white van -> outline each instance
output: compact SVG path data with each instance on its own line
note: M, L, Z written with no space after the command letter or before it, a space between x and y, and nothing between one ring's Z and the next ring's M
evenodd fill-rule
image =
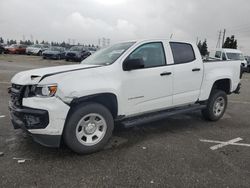
M247 68L247 62L244 57L243 53L239 50L226 48L220 48L222 49L218 49L211 51L210 56L211 58L224 61L229 60L240 60L243 67L246 68Z

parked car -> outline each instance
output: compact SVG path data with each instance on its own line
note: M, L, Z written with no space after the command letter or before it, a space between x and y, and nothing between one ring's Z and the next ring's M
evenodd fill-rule
M115 122L119 122L127 126L131 126L161 119L171 115L200 109L205 119L212 121L218 121L223 115L227 106L227 95L234 93L239 93L241 74L241 61L219 61L203 62L200 53L196 44L185 42L162 40L140 40L140 41L120 43L98 51L77 65L58 66L21 72L15 75L11 81L12 85L10 89L11 99L9 106L12 122L15 129L22 128L28 131L36 141L46 146L58 147L63 139L67 146L77 153L88 153L95 152L103 148L110 138L114 128Z
M250 56L245 56L245 60L247 61L247 72L250 73Z
M92 47L88 47L88 51L92 54L91 55L95 53L97 50L96 48Z
M5 47L5 52L11 54L25 54L26 48L27 46L26 45L18 44L12 44L12 45Z
M34 44L36 45L32 45L28 47L27 46L26 53L28 55L35 55L42 56L42 52L48 49L50 46L46 44Z
M217 49L213 51L212 52L210 57L214 58L218 60L224 60L222 61L231 60L240 60L243 68L245 71L247 67L247 62L244 57L242 52L240 50L232 49L223 48L221 49Z
M0 54L6 53L4 52L6 51L4 47L4 46L0 45Z
M79 62L83 60L92 54L91 53L91 52L83 46L74 46L70 48L69 51L66 52L66 58L65 56L66 61L79 61Z
M50 47L47 51L46 49L42 54L44 59L55 59L59 60L60 59L64 59L65 57L65 48L61 47L54 46Z

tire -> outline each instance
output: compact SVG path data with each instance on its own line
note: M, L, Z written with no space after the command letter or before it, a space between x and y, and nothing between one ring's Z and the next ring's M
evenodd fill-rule
M215 90L212 91L208 100L207 106L203 111L202 109L202 114L205 119L211 121L218 121L224 114L227 107L227 95L224 91L215 89Z
M40 56L42 56L42 51L39 51L37 55Z
M65 60L68 61L70 60L66 58Z
M108 109L101 104L93 103L85 103L78 106L71 112L64 129L63 136L64 141L69 148L75 152L81 154L86 154L96 152L102 149L106 144L109 140L111 138L114 126L114 121L112 115ZM99 126L96 124L100 124Z

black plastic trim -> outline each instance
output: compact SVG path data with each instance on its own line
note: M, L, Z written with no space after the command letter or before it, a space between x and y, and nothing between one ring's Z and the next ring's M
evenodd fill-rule
M173 115L184 113L191 111L201 110L202 109L206 108L206 105L204 104L193 104L191 105L190 105L179 107L174 108L160 111L152 112L135 116L131 117L121 117L118 119L116 119L116 122L123 124L126 128L142 124L160 120Z
M12 123L14 127L14 129L22 128L23 129L43 129L47 127L49 123L49 116L48 111L39 109L35 109L26 107L19 108L15 106L10 102L9 105L10 114ZM39 124L33 124L28 125L26 118L25 120L25 115L31 115L35 117L39 118Z
M32 137L34 141L44 146L49 147L56 148L60 147L61 141L61 135L49 135L35 134L31 134Z

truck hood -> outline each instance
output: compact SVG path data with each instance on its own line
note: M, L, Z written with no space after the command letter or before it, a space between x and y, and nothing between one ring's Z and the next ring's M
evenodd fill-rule
M101 67L97 65L91 65L75 64L77 65L72 65L58 66L46 68L36 69L25 71L18 73L12 78L11 83L14 83L20 85L31 85L38 84L39 82L47 77L63 73L67 72L71 72L80 70L89 69L97 67Z

